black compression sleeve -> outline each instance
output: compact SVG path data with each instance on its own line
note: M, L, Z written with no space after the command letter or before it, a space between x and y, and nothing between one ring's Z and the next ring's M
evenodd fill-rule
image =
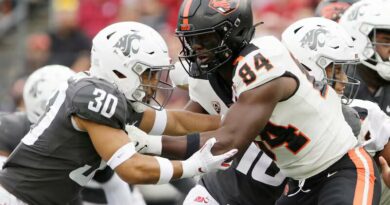
M199 150L200 144L200 135L197 131L196 133L192 133L187 135L187 147L186 152L185 159L187 159L192 156L195 152Z

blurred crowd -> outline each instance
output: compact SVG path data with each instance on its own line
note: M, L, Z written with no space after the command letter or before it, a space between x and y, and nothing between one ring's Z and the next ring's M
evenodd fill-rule
M138 21L151 26L160 32L168 44L173 61L177 60L176 56L180 51L180 44L174 34L178 10L181 2L177 0L55 0L51 1L39 0L29 0L30 4L48 7L47 29L40 32L29 33L25 42L25 58L21 73L7 89L12 97L12 105L0 105L0 110L11 111L24 108L21 95L25 77L38 68L48 64L58 64L70 67L77 72L87 70L89 66L89 54L91 47L91 40L100 29L114 22L123 21ZM255 22L265 22L257 30L257 35L272 34L280 37L281 31L294 21L303 17L312 16L318 0L264 0L253 2ZM186 91L176 90L168 106L170 108L174 107L178 108L183 106L188 101ZM9 15L17 5L17 0L1 0L0 4L1 16ZM22 43L20 39L17 40Z

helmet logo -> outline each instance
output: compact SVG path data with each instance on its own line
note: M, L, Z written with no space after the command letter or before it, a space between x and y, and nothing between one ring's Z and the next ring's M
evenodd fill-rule
M141 36L135 33L133 34L129 34L122 37L119 40L114 46L115 48L119 48L125 56L130 57L131 57L131 54L137 54L139 50L139 46L141 38Z
M236 10L239 6L239 0L210 0L209 3L209 7L220 13L224 15L226 15Z
M329 32L328 31L322 28L318 28L320 29L314 29L310 31L304 36L300 42L301 43L301 47L307 46L312 50L317 50L317 46L322 47L325 45L325 41L322 37L321 39L321 34L325 35Z
M38 87L40 83L46 81L43 79L41 79L39 80L34 83L29 91L29 92L35 99L40 93L41 95L42 91L40 91L39 92Z

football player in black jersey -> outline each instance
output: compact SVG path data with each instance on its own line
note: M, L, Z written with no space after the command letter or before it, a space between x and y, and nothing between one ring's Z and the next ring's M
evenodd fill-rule
M357 76L361 83L356 99L368 100L377 103L383 111L390 115L390 31L390 24L389 20L390 16L389 12L390 6L390 2L385 0L375 0L373 1L361 1L354 4L346 10L339 23L348 31L353 38L359 53L359 57L361 60L361 64L357 70Z
M49 65L39 69L29 76L25 84L23 92L23 98L25 102L26 112L4 113L0 114L0 154L3 156L8 157L18 144L24 135L30 130L30 126L38 121L39 116L45 111L45 105L52 94L58 89L58 85L67 81L74 73L70 68L58 65Z
M363 0L354 4L346 10L339 22L352 36L356 46L359 50L359 55L361 62L357 71L357 76L361 83L356 99L366 100L377 103L381 110L390 116L390 25L389 18L390 2L386 0L377 0L371 1L367 0ZM381 204L390 204L390 192L389 188L385 186L386 182L389 186L390 184L388 168L386 162L390 162L390 144L384 147L382 151L376 153L376 156L381 156L380 161L383 170L382 174L384 182L382 188Z
M16 204L66 204L78 197L80 190L87 184L97 171L109 166L125 181L132 184L143 183L166 183L173 179L191 177L205 172L228 168L230 164L224 162L233 156L237 150L233 149L223 154L214 156L210 151L216 141L212 139L208 140L203 148L186 161L170 161L164 158L147 156L136 153L133 144L124 130L127 123L139 126L142 130L174 135L213 129L219 126L220 117L196 114L188 112L161 110L164 103L158 100L157 90L171 91L171 87L160 80L161 74L171 68L170 61L165 42L157 32L148 26L134 22L123 22L111 25L99 32L93 41L91 73L80 73L76 75L65 84L60 85L60 89L50 99L45 112L6 161L0 174L0 182L1 202L9 202Z
M9 154L14 150L21 140L28 132L32 124L36 123L45 110L45 106L49 99L59 87L62 83L66 83L69 78L75 74L70 68L59 65L48 65L37 70L30 75L27 80L23 90L23 97L26 107L25 112L3 113L0 116L0 153L4 156L3 160L5 161ZM81 197L73 201L72 204L80 204L82 199L84 202L97 203L122 204L122 203L129 202L136 203L136 201L142 204L145 203L142 198L138 199L133 197L134 190L126 183L119 179L119 177L115 175L111 169L107 168L103 170L99 170L93 179L98 182L97 185L100 189L96 188L90 188L88 183L87 188L82 191Z

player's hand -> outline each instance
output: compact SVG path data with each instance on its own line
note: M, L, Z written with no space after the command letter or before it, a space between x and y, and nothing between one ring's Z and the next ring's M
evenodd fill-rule
M390 168L387 162L384 157L380 156L379 159L380 164L382 169L382 176L383 180L388 188L390 188Z
M134 141L135 147L137 152L144 154L148 154L161 155L162 149L162 137L160 136L149 135L143 131L136 127L132 125L126 125L126 131L128 134L128 136L133 143Z
M191 177L196 175L200 175L205 173L220 170L226 170L231 166L231 162L227 163L225 161L231 158L237 153L238 149L233 149L223 154L214 156L211 152L211 149L216 142L216 138L212 138L207 140L203 147L195 153L188 159L182 162L183 169L183 173L182 178Z

